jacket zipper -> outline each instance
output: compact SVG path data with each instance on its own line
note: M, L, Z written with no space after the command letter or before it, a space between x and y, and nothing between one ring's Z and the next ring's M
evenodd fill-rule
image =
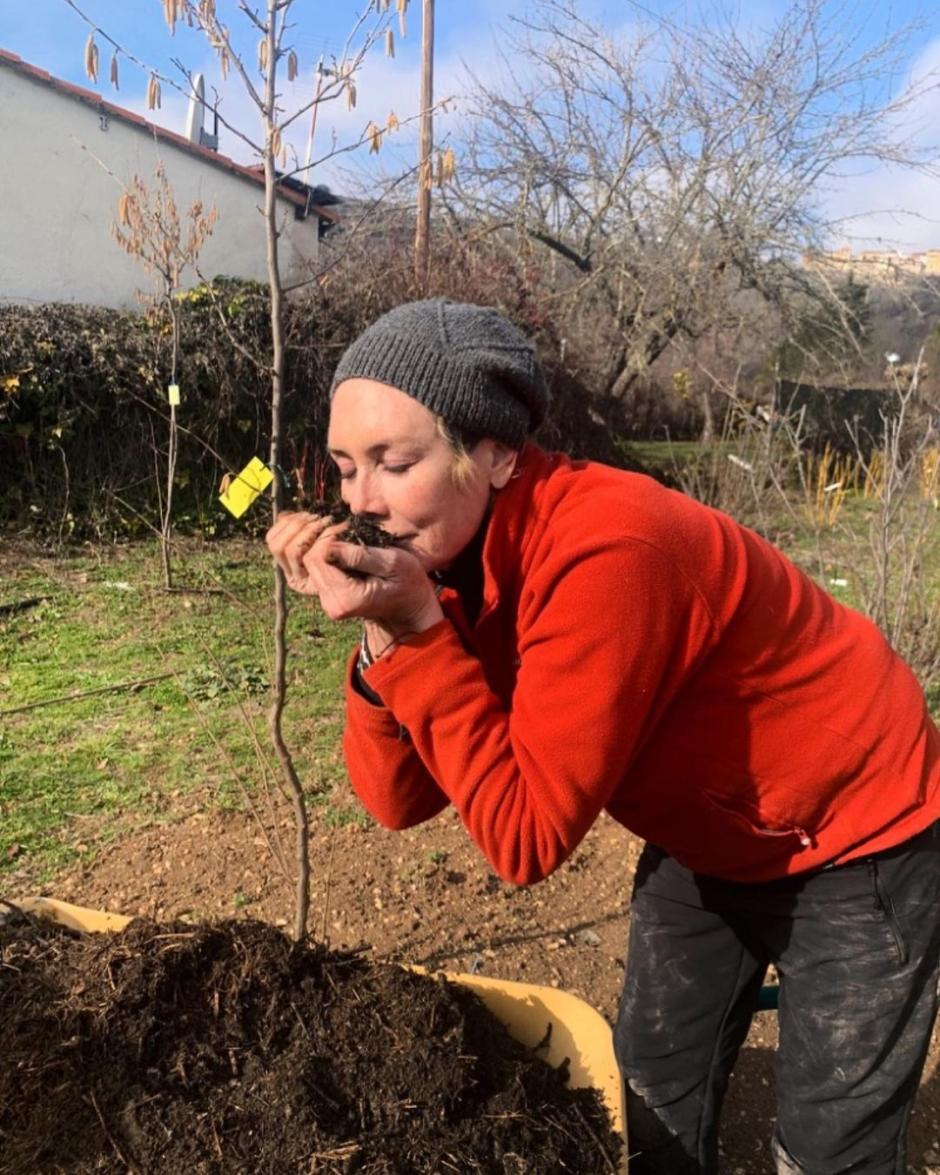
M802 847L811 847L812 839L803 827L795 826L792 828L779 830L767 829L757 825L753 825L755 833L763 837L787 837L796 836Z
M803 848L812 847L812 838L804 828L799 826L783 829L770 829L760 825L754 820L729 805L723 804L714 797L710 797L713 804L721 811L736 817L745 822L755 835L766 838L796 837Z

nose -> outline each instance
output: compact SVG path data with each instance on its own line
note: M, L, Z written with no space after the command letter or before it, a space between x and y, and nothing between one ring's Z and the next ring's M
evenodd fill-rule
M387 508L380 490L378 479L372 471L359 470L354 478L342 483L343 497L353 514L378 519L384 518L387 514Z

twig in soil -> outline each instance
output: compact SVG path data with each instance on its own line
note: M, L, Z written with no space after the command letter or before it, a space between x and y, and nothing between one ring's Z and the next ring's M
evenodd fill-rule
M543 1038L529 1050L534 1053L548 1048L551 1040L553 1025L552 1021L549 1021Z
M312 1039L308 1028L304 1021L300 1012L295 1003L291 1001L291 1007L295 1014L299 1024L302 1030L308 1039Z
M0 710L0 717L17 714L52 705L80 700L90 697L107 693L121 692L138 688L173 677L176 673L164 673L158 675L110 686L98 687L87 691L75 692L50 699L46 699L10 709Z
M353 1142L338 1145L330 1151L312 1152L309 1156L311 1163L310 1171L315 1171L317 1162L321 1160L330 1161L341 1161L350 1159L361 1150L360 1144Z
M212 1132L214 1145L217 1156L220 1161L223 1159L223 1151L214 1119L210 1119L210 1125Z
M137 1169L132 1162L128 1160L110 1131L103 1116L96 1100L93 1092L89 1092L87 1100L89 1101L94 1109L105 1136L115 1152L118 1158L132 1175L137 1175Z
M610 1172L616 1175L617 1168L610 1158L605 1148L602 1144L596 1132L582 1111L580 1107L576 1105L574 1109L585 1130L593 1140L599 1153L603 1158Z

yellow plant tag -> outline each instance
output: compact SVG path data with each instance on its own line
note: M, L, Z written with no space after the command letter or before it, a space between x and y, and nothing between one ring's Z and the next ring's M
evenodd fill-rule
M273 479L272 471L256 456L244 468L238 475L230 479L219 496L220 503L232 513L234 517L240 518L260 494L269 486Z
M170 384L168 387L168 401L171 406L180 406L180 389L178 384Z

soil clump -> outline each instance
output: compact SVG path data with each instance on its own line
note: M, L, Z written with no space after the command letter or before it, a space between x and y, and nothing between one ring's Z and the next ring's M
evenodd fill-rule
M553 1070L532 1051L515 1042L472 992L434 977L320 947L298 946L265 922L242 920L193 925L135 920L120 934L84 936L13 913L0 922L0 1172L206 1172L310 1172L385 1175L434 1173L615 1172L620 1145L596 1091L569 1089L564 1066Z
M346 503L339 501L332 503L320 500L312 504L311 510L312 514L329 516L333 524L346 523L346 528L340 537L345 541L363 546L380 547L388 547L399 545L395 536L370 519L359 515L353 515Z

